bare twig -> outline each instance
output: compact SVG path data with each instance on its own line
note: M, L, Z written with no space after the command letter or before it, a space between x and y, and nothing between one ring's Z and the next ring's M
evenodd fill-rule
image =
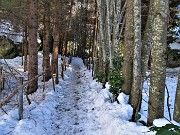
M8 114L1 106L1 109L4 113L8 115Z
M31 104L30 97L29 99L28 94L24 94L26 95L26 99L27 99L29 106Z
M165 87L167 91L167 104L169 116L170 120L172 120L171 115L170 105L169 100L170 97L168 87L167 89L167 85L165 85Z

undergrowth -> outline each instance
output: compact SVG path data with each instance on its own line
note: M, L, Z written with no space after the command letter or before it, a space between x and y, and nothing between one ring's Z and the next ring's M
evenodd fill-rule
M156 131L156 135L180 135L180 127L176 125L172 124L166 124L165 126L159 127L155 127L155 126L150 128L151 131Z

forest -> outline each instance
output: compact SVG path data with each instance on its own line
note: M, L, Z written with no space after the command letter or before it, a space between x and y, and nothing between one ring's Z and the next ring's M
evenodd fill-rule
M91 135L180 135L180 4L179 0L0 0L0 135Z

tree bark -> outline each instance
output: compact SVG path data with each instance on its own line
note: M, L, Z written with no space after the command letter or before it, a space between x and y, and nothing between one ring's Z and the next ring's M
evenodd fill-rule
M134 121L138 114L140 102L141 102L141 69L141 45L142 47L141 38L141 0L134 0L133 7L134 7L133 12L134 10L134 47L133 64L133 80L131 94L130 98L130 102L133 108L133 113L132 120Z
M51 78L50 63L50 59L49 55L50 51L49 45L50 47L49 43L50 45L50 1L48 0L43 3L44 4L45 16L44 28L45 34L44 32L44 37L43 52L43 71L45 71L45 81L47 81Z
M110 25L112 25L111 21L112 13L112 4L115 2L110 2L109 0L105 0L105 7L106 5L105 12L105 26L104 31L103 33L105 38L105 42L104 46L105 50L104 49L105 53L105 58L106 56L105 60L106 59L104 62L104 69L108 70L108 67L106 67L107 65L105 64L109 63L109 66L112 67L113 67L112 58L113 60L112 51L113 53L112 47L111 36L112 30L112 26ZM106 77L108 75L105 75L105 79ZM105 73L107 72L109 71L105 71ZM105 80L107 80L106 78Z
M53 30L53 37L54 41L53 46L53 50L51 64L51 72L55 74L55 73L58 74L55 72L58 72L58 56L59 42L59 18L58 20L59 16L59 8L58 3L55 8L55 22Z
M28 52L28 35L27 26L25 26L24 34L25 32L24 37L24 50L23 48L24 54L24 65L23 63L24 68L24 72L26 72L28 69L28 56L27 58Z
M29 22L28 26L29 30L29 56L28 73L28 80L34 79L33 81L29 81L27 92L27 94L31 94L37 90L38 86L38 78L35 78L36 77L34 76L38 75L38 61L37 42L37 38L38 22L38 8L37 10L38 4L38 0L29 0Z
M150 0L150 4L149 8L148 17L146 23L146 25L143 37L142 44L142 75L143 79L142 77L143 80L141 81L143 81L146 75L146 71L148 70L148 63L150 56L150 54L152 46L152 29L154 14L154 0Z
M167 33L168 7L168 0L160 1L162 0L156 0L158 1L154 1L155 15L153 23L152 38L152 59L151 68L150 87L149 97L148 116L148 124L151 125L153 124L154 119L161 118L165 117L164 116L164 103L165 85L165 81L166 61L166 51L167 45L166 41L167 37Z
M124 54L123 71L123 77L124 83L122 85L122 92L124 92L124 93L129 95L131 91L132 86L133 65L133 51L134 47L133 42L134 38L133 23L133 0L128 0L127 3L126 8L126 12L125 16L126 20L125 35L125 50Z

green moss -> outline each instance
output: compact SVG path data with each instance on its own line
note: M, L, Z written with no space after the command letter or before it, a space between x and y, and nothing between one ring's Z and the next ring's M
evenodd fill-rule
M8 59L13 58L20 55L21 53L21 45L17 45L13 44L14 43L10 40L6 39L3 39L1 36L0 41L0 56L4 56L3 57Z

